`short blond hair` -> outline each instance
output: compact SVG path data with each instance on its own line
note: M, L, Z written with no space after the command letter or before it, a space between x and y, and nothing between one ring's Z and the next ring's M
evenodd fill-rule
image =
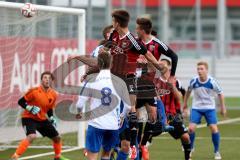
M205 66L206 69L208 69L208 63L205 61L199 61L197 64L197 66L201 65Z

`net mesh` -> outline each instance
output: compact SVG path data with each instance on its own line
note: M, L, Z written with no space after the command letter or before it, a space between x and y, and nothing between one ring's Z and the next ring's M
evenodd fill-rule
M0 6L0 88L0 142L1 146L16 144L17 141L25 137L25 133L21 126L21 114L23 110L17 105L18 99L30 88L40 84L40 74L44 71L48 70L52 71L67 59L68 55L78 53L78 15L40 11L32 18L26 18L21 15L20 9L16 9L4 8ZM77 146L77 138L78 122L64 122L59 120L57 130L62 134L67 134L64 143L67 146ZM69 76L67 83L74 85L79 85L80 81L78 76ZM34 144L44 146L51 145L51 142L39 138Z

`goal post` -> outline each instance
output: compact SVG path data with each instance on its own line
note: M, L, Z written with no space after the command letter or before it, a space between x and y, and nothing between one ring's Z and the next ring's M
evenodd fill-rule
M16 141L21 140L25 135L20 122L22 111L16 101L30 88L40 84L39 76L43 71L48 70L52 71L64 62L66 61L68 56L78 54L84 55L86 53L85 49L86 45L86 13L84 9L68 8L48 6L39 5L35 5L37 10L37 14L30 18L23 17L20 10L24 3L1 2L0 3L0 87L0 146L12 147L16 146ZM58 127L60 134L67 134L67 139L63 138L64 144L68 147L84 147L85 137L85 123L81 122L66 122L59 120ZM79 68L75 73L70 73L77 76L68 76L66 83L73 85L80 85L80 75L83 71L83 68ZM49 143L45 145L45 140L38 140L35 146L44 147L52 147ZM76 138L72 138L73 133Z

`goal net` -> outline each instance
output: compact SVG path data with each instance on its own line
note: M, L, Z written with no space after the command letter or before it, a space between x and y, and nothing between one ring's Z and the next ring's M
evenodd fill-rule
M18 99L30 88L40 84L40 74L44 71L48 70L53 71L64 62L66 62L68 56L72 54L85 54L85 11L82 9L78 9L55 7L36 5L37 14L30 18L22 17L20 9L24 4L18 3L0 2L0 86L0 144L1 148L8 147L12 147L16 146L18 141L25 137L24 131L21 125L21 114L23 110L17 104ZM84 141L84 124L74 121L62 121L58 119L57 129L63 137L63 143L65 147L83 147ZM72 72L65 82L71 85L79 85L80 81L80 74L73 73ZM43 138L39 138L32 146L45 147L51 147L51 142L47 139ZM79 68L76 72L81 72L82 68ZM60 97L65 97L62 93Z

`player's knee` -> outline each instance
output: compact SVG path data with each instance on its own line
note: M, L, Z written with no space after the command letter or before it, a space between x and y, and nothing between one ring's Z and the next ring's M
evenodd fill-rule
M212 133L217 133L218 132L218 128L217 125L211 125L209 126Z
M29 134L27 137L28 140L31 144L37 137L37 135L35 134Z
M190 143L190 138L188 133L184 133L181 137L181 141L186 144Z
M194 125L190 125L188 129L189 133L191 133L195 132L195 126Z
M55 136L57 137L53 137L52 139L54 143L60 143L61 141L61 137L59 136Z
M124 139L121 143L121 150L125 153L129 153L130 146L130 142L125 140Z

